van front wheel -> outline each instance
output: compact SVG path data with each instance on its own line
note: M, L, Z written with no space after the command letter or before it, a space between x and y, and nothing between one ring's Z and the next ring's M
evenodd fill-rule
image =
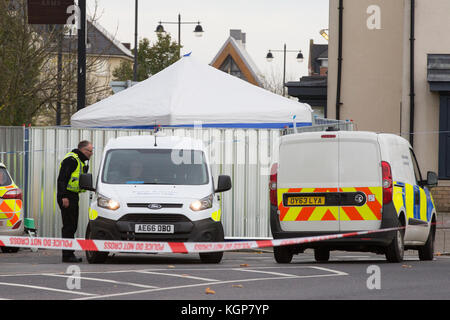
M434 249L435 235L435 231L434 226L432 226L429 233L428 238L424 246L419 248L418 253L419 251L419 259L423 261L429 261L433 260L434 256Z
M209 253L199 253L200 259L202 263L210 263L208 264L216 263L220 263L223 257L223 252L213 252Z
M109 253L107 252L106 252L86 251L86 257L87 261L91 264L104 263L107 259ZM89 225L86 231L86 239L92 239L92 235Z

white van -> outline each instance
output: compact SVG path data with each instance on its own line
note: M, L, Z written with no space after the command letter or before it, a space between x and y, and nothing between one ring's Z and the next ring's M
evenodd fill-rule
M408 141L396 135L367 132L350 132L328 131L286 135L281 138L280 144L279 163L273 166L270 185L271 215L271 231L275 239L343 233L394 227L406 227L393 232L381 232L362 236L337 239L303 245L279 247L274 248L275 260L280 263L289 263L293 255L302 252L307 248L314 248L316 261L328 261L331 250L366 251L384 254L389 262L402 262L405 249L417 249L421 260L433 260L436 212L433 200L427 186L437 185L437 174L428 171L427 180L423 180L415 155Z
M95 189L92 185L92 176L89 174L80 176L80 185L82 189L96 191L95 196L89 207L89 222L86 233L86 239L116 240L196 242L224 241L224 233L221 221L221 210L216 194L231 189L231 180L229 176L219 176L217 189L215 188L210 166L202 142L190 138L150 136L129 136L110 140L105 148ZM220 263L224 252L200 253L201 262L210 263ZM108 253L86 251L87 260L91 263L100 263L106 260Z

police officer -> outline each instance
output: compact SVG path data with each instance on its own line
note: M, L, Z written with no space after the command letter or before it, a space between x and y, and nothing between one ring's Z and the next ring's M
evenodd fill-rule
M91 142L84 140L79 143L77 148L68 153L60 163L60 169L57 184L57 201L61 210L63 226L62 229L62 238L74 238L78 226L79 206L79 193L86 191L80 189L79 182L80 175L88 172L88 166L84 163L91 158L93 151L93 147ZM82 259L75 256L73 250L63 250L62 255L62 261L65 262L77 263L82 261Z

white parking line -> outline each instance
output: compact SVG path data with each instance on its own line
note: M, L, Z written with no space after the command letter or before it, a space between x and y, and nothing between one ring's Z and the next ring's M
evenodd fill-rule
M96 278L82 277L80 277L80 280L94 281L103 282L121 285L125 285L138 287L150 289L159 288L155 286L143 285L134 283L117 281L113 280ZM41 274L44 276L61 277L65 278L74 277L69 275L53 274Z
M198 277L187 275L183 275L166 273L149 271L137 271L137 273L151 274L160 275L170 276L175 277L179 277L184 278L197 280L211 282L219 281L220 280L205 278Z
M11 286L28 288L33 289L48 291L52 291L57 292L71 294L87 296L95 296L95 294L86 293L77 291L64 290L38 286L28 285L12 283L8 283L0 282L0 286Z
M275 272L265 271L261 270L245 269L241 268L239 269L235 268L237 269L233 269L231 270L238 271L250 272L261 273L273 275L284 277L297 277L297 275L287 274Z
M339 271L326 268L316 267L309 267L329 272L327 274L311 275L304 276L290 275L285 275L281 277L262 278L242 279L238 279L222 281L218 281L187 285L177 286L162 288L143 290L138 291L121 293L104 295L99 295L91 297L76 298L75 300L83 300L100 299L118 297L139 294L156 292L170 290L182 289L189 288L212 285L219 285L240 282L238 283L249 282L262 281L275 280L298 279L326 277L344 276L349 274ZM236 270L233 268L225 269L221 268L219 269L226 270Z

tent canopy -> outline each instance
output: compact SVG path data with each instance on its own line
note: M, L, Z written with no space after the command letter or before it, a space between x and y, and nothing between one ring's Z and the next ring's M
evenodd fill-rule
M74 114L70 120L73 127L116 127L139 128L152 127L156 125L167 126L192 126L200 123L205 127L282 128L288 125L292 126L294 115L297 126L304 126L311 125L312 113L310 106L272 93L196 60L192 56L187 56L146 80L83 109Z

